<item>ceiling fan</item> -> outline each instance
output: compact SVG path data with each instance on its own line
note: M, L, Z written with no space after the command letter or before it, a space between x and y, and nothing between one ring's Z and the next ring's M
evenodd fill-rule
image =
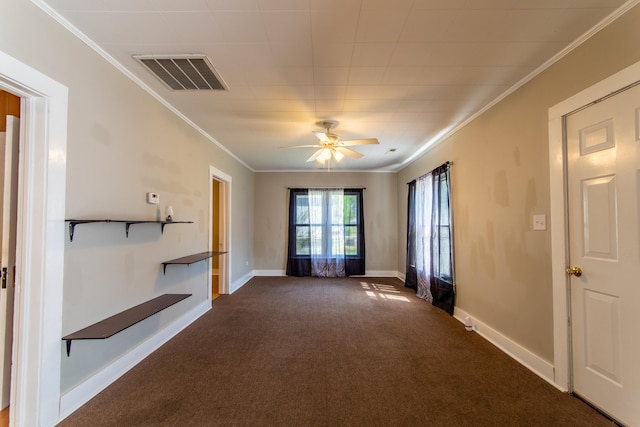
M379 144L379 142L376 138L372 138L349 140L340 140L338 136L330 131L334 128L338 126L338 121L327 120L317 122L316 125L325 129L325 131L312 131L318 139L318 143L313 145L302 145L279 148L317 148L317 150L312 156L307 159L307 162L317 161L320 163L325 163L333 158L336 162L340 162L346 156L358 159L364 156L362 154L346 147L349 146Z

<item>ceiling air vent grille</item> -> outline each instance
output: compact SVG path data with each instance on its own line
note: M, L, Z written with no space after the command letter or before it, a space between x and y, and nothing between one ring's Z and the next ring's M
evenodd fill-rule
M172 90L228 90L228 87L212 65L206 57L202 55L175 55L169 56L147 55L134 55L134 58L143 64Z

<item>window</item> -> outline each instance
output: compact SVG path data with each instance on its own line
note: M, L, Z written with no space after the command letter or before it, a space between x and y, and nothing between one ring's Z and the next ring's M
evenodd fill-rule
M357 256L359 247L358 242L358 231L359 225L358 220L360 207L358 201L357 195L353 194L344 193L344 226L345 246L344 250L346 256Z
M287 263L287 275L307 275L307 261L315 257L323 257L329 260L344 259L338 267L340 270L343 263L346 275L357 274L364 274L364 261L365 255L364 234L363 189L325 189L321 191L313 189L291 189L290 196L289 227L289 255Z
M310 223L309 207L308 194L296 194L294 202L295 206L295 227L296 243L295 256L310 256L311 252L310 245L311 224Z
M408 194L407 247L405 285L416 289L416 295L453 314L455 294L452 228L450 202L451 195L450 186L450 164L446 163L409 184Z
M341 204L334 199L331 204L332 208L330 223L330 229L326 229L326 225L319 223L311 223L311 216L308 192L294 195L295 226L295 256L312 256L311 239L321 240L332 239L331 253L339 253L343 251L345 256L358 256L360 247L359 242L360 238L359 233L360 225L359 220L361 208L359 197L353 190L345 190ZM339 247L342 234L344 238L343 247ZM320 255L319 249L315 249L314 255ZM342 206L341 212L335 210L337 206ZM335 198L340 196L330 196Z
M438 215L437 225L438 229L437 236L438 239L436 243L437 247L433 249L438 255L439 267L435 272L437 277L448 282L452 281L451 229L449 208L450 204L448 183L444 173L436 183L439 187L440 199L439 208L436 214Z

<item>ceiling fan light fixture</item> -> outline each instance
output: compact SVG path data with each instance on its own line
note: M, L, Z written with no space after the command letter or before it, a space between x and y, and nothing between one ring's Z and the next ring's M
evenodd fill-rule
M332 158L337 164L346 157L357 159L362 158L363 154L346 147L363 145L380 144L376 138L372 138L345 140L341 140L337 134L330 131L337 126L338 122L328 120L317 122L316 125L323 127L326 131L312 131L318 139L317 144L313 145L298 145L278 148L316 148L316 151L306 161L311 162L316 161L324 166L328 162L328 170L332 166L330 165Z

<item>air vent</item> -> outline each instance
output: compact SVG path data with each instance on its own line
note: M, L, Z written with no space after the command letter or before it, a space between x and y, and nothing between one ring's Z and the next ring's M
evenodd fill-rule
M228 88L208 59L203 55L173 55L169 56L147 55L135 55L132 56L143 64L172 90L228 90Z

